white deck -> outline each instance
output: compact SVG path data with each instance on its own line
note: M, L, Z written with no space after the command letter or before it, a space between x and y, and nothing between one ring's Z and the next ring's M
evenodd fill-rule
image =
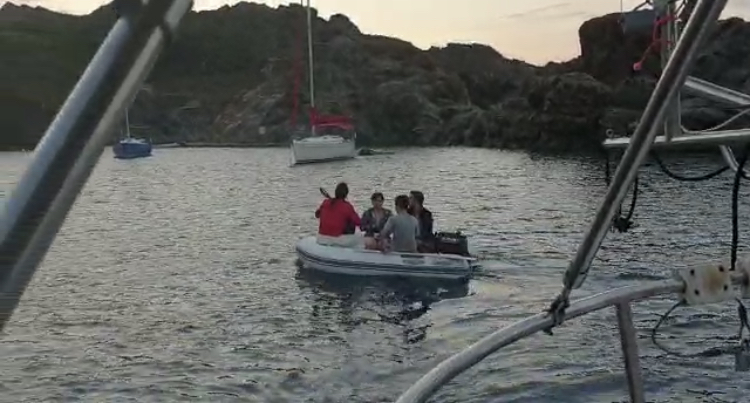
M291 147L293 164L298 164L329 161L349 159L356 157L356 148L355 141L346 139L340 136L326 135L328 136L319 136L309 137L297 140L293 140Z

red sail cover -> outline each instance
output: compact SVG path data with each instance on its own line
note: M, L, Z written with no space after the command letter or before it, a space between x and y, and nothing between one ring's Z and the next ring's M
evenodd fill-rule
M311 125L314 127L334 127L346 130L353 130L354 126L350 118L346 116L338 115L320 115L315 108L310 108L310 115Z
M305 24L301 24L297 31L297 49L296 47L293 63L293 90L291 121L291 127L297 127L297 123L300 101L299 96L302 72L302 57L303 31L301 27ZM354 126L350 118L346 116L328 115L319 115L315 108L310 108L310 123L311 127L333 127L345 130L353 130Z

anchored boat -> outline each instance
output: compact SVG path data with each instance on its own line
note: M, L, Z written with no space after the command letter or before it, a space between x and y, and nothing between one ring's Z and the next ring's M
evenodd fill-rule
M152 155L152 149L153 147L150 141L143 139L135 138L131 136L129 117L128 110L125 114L126 136L113 146L113 151L115 158L122 159L131 159L148 157Z
M293 138L291 143L292 165L325 162L351 159L357 157L356 142L356 131L350 118L346 116L328 115L320 115L316 109L315 100L314 67L312 32L312 22L310 0L307 0L305 7L307 19L308 65L309 71L308 75L310 99L310 122L309 127L302 138ZM292 127L296 126L297 109L299 98L299 68L295 77L294 108L292 114ZM335 131L348 133L348 137L336 134L319 135L324 131Z
M146 140L142 139L126 138L121 140L113 146L113 152L116 159L131 159L148 157L152 155L152 144Z
M342 136L330 135L301 138L292 140L292 152L293 164L301 164L325 162L350 159L356 157L355 141L344 139Z

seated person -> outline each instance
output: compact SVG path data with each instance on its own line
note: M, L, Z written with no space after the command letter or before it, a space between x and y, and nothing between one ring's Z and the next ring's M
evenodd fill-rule
M361 241L359 237L353 234L354 231L346 230L353 225L355 227L361 225L360 218L354 208L346 199L348 195L348 188L347 184L342 182L337 185L334 198L326 198L318 209L315 214L319 221L319 227L317 241L320 244L332 246L353 247L359 246Z
M424 200L424 194L420 191L411 191L409 197L409 214L413 215L419 221L419 230L418 241L420 252L430 252L434 250L433 216L431 212L423 206Z
M365 247L369 249L379 249L379 246L375 237L376 234L380 233L383 227L392 214L390 210L383 207L384 197L382 193L376 192L371 196L372 208L365 211L362 215L360 228L365 234Z
M417 237L419 229L419 224L416 218L411 215L407 212L409 201L407 195L400 195L395 198L395 205L396 215L390 217L376 238L382 240L387 240L392 234L392 239L389 244L391 250L398 252L404 252L413 253L417 252Z

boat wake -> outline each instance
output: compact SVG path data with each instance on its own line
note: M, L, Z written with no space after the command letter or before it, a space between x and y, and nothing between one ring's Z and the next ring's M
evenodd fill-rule
M442 280L415 280L407 278L373 278L335 275L300 269L296 276L300 288L306 289L314 296L313 309L321 315L329 311L331 307L338 307L338 315L343 308L346 325L355 327L369 322L381 322L402 327L404 340L407 344L419 342L424 339L431 324L417 321L431 310L433 304L444 300L468 297L470 288L468 283Z

